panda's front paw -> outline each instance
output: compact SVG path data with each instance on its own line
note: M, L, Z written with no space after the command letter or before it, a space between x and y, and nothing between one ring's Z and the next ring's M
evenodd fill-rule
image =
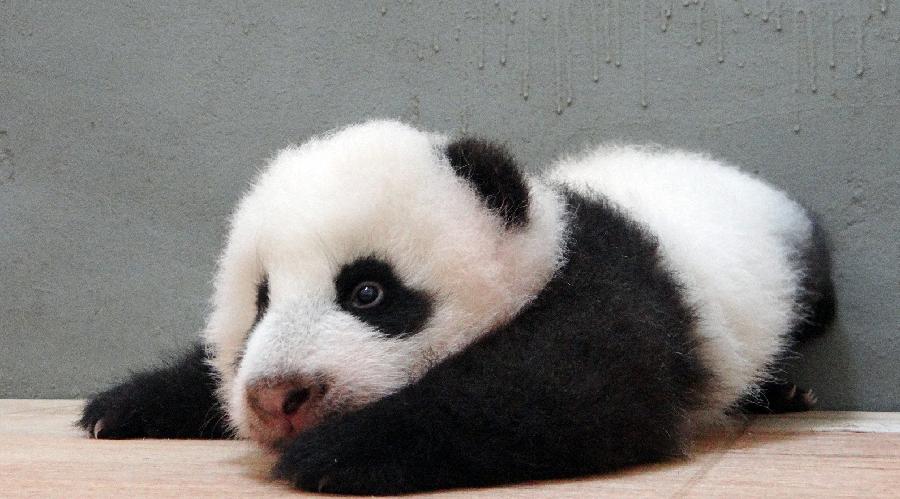
M409 481L415 473L402 450L392 448L379 438L368 439L366 434L353 434L338 425L326 425L306 431L289 444L273 470L275 477L287 481L296 488L308 491L339 494L378 495L390 495L411 492L421 489Z
M123 383L93 397L88 401L83 410L78 425L89 433L91 437L101 439L119 439L138 438L150 436L147 430L146 420L144 416L145 406L135 392L135 388L132 383Z

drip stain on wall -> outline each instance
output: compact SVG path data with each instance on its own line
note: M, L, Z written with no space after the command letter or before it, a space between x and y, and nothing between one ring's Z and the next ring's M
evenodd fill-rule
M866 4L868 2L860 1L857 4L859 9L858 16L857 46L856 57L856 72L857 76L863 76L865 69L865 36L866 26L869 16Z
M817 25L827 30L827 63L832 72L830 98L836 98L840 67L837 55L842 49L837 34L841 20L847 14L856 20L854 74L861 79L866 71L866 48L867 28L876 12L881 20L890 18L887 0L874 5L864 0L856 2L856 13L837 13L833 2L822 3L803 0L767 0L755 3L745 0L640 0L634 3L615 0L557 0L537 9L527 9L520 14L514 2L495 1L489 4L475 4L449 34L457 42L474 38L479 40L475 67L479 70L503 71L510 67L518 67L519 79L516 92L526 103L536 95L546 94L548 88L534 86L534 81L547 81L537 76L544 71L553 74L553 112L560 116L577 101L573 80L587 76L594 83L601 82L601 60L618 68L631 64L636 68L638 83L633 85L624 74L608 73L605 78L620 78L624 84L636 88L635 102L639 109L648 109L651 103L649 68L652 54L660 54L659 45L681 44L688 29L693 43L701 54L708 36L715 38L713 59L723 67L747 68L746 56L753 62L755 53L740 55L741 47L728 48L728 33L760 33L774 18L775 39L769 43L794 45L792 93L794 97L791 130L800 133L802 108L811 105L808 94L819 94ZM552 54L533 54L535 39L543 39L549 32L552 38ZM497 50L497 67L488 64L488 51ZM430 43L434 55L440 51L437 32ZM397 12L413 3L408 0L398 0ZM389 11L388 2L383 2L378 11L382 17ZM729 66L723 64L730 55L739 59ZM634 41L636 46L625 49L625 39ZM786 15L792 28L785 33L784 24ZM417 59L424 61L424 49L417 50ZM709 36L707 26L714 22L714 30ZM511 44L512 39L525 41L520 44ZM648 25L657 25L659 29L648 30ZM583 33L588 36L575 37L572 33Z
M9 145L8 138L8 132L5 130L0 130L0 187L12 183L15 179L15 175L14 154Z

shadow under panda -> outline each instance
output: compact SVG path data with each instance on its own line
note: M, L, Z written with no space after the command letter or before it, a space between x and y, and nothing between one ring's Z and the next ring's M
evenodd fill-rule
M734 168L697 154L648 148L608 146L560 160L539 176L526 176L503 146L476 138L451 139L390 121L372 121L324 135L280 153L237 207L218 271L213 313L198 345L182 359L137 375L88 401L80 425L97 438L252 438L282 453L273 474L301 489L338 493L389 494L585 475L683 454L693 435L735 411L789 411L810 409L815 396L771 374L791 343L820 332L834 317L834 298L825 236L806 211L783 193Z

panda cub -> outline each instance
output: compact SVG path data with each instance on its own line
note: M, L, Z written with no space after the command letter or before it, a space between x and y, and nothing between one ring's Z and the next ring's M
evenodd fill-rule
M772 375L792 342L818 332L832 319L834 303L825 240L807 211L780 191L732 167L698 154L636 147L602 147L559 161L539 175L526 174L502 145L474 138L452 139L391 121L370 121L318 137L279 153L237 207L215 281L214 308L200 342L180 360L137 375L88 401L79 424L96 438L251 438L281 453L273 474L301 489L340 493L386 494L584 475L680 455L698 430L738 410L803 411L815 403L814 395Z

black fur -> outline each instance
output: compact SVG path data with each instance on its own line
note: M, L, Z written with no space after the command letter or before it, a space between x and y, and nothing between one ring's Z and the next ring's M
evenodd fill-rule
M813 216L813 231L808 245L800 252L800 264L804 271L804 276L801 286L801 297L799 302L806 319L797 325L792 335L795 340L800 341L822 334L833 321L836 313L836 297L831 276L831 265L830 250L826 234L815 216Z
M404 336L417 333L431 316L432 300L425 292L409 288L397 277L390 264L380 259L369 256L355 261L342 267L335 280L338 303L343 309L369 324L376 327L384 334L390 336ZM383 287L384 293L382 301L376 306L369 308L358 308L353 306L352 292L358 284L366 281L377 282Z
M270 300L268 279L264 279L257 287L257 294L255 303L256 311L256 315L254 321L254 325L261 320L268 308Z
M527 224L528 218L529 192L524 178L511 154L501 145L485 140L473 138L461 138L449 144L445 150L450 164L458 174L469 181L490 209L498 213L504 220L508 226L521 226Z
M214 395L216 384L211 368L204 362L206 358L203 347L197 344L182 358L163 367L135 374L129 380L91 398L85 407L78 425L92 434L98 422L102 420L102 428L95 436L102 439L149 438L225 438L229 436L225 423L225 416Z
M575 215L568 261L532 304L513 320L429 371L421 380L358 411L340 416L305 432L287 447L274 472L301 489L342 493L389 494L453 487L489 485L587 474L678 455L682 450L682 425L686 411L697 406L710 375L699 361L690 331L695 317L681 300L678 287L660 265L657 246L640 228L606 205L570 195L569 208Z

